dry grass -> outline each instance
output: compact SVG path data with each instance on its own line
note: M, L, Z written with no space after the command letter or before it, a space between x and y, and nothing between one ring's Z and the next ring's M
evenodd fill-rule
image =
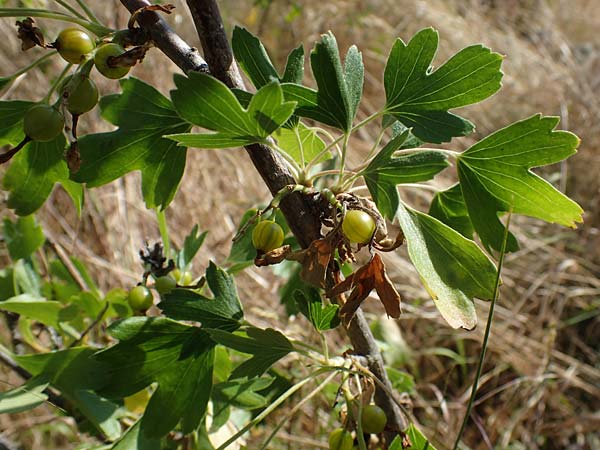
M228 25L241 24L259 34L281 68L288 51L302 41L309 48L322 31L333 30L342 49L355 42L363 52L367 71L362 115L371 113L383 103L381 75L387 53L396 35L406 39L423 26L434 26L440 30L441 44L437 64L467 44L481 42L506 55L504 89L493 98L464 112L479 125L476 136L452 144L463 149L474 140L511 122L538 112L561 116L561 125L582 137L580 152L568 162L544 172L555 184L577 200L586 210L585 223L576 232L520 218L514 222L523 249L507 258L502 288L477 404L464 441L473 449L548 449L591 450L600 448L600 364L599 333L600 287L600 153L600 36L600 10L596 0L512 0L428 1L386 0L306 2L274 1L265 9L253 6L254 2L220 1ZM387 353L404 362L399 368L413 373L419 385L412 399L414 415L440 450L450 447L462 420L484 327L470 333L451 330L443 323L419 282L403 250L387 258L390 273L405 298L404 315L396 322L382 321L388 341L397 346ZM153 214L143 209L137 173L89 193L83 216L78 220L64 194L58 190L38 215L52 238L92 266L104 289L133 283L140 273L136 252L145 239L156 240L159 235ZM241 150L219 152L191 150L182 187L167 215L173 240L177 245L196 222L211 233L194 269L200 275L209 260L223 261L238 219L247 208L268 200L267 192ZM282 328L299 339L311 340L301 319L289 320L275 298L279 281L267 270L250 269L238 278L240 293L251 322ZM318 448L331 421L329 405L315 399L287 425L271 448ZM38 414L0 418L0 427L14 440L22 440L24 448L39 448L44 429L39 424L48 419L49 409ZM0 48L2 74L25 63L27 57L19 55L11 21L1 20L0 32L5 38ZM156 83L164 93L173 86L164 58L155 52L133 74ZM40 73L20 82L5 98L44 96L45 76ZM191 43L197 42L182 1L173 22ZM110 24L125 24L126 15L111 2L103 13ZM345 347L343 336L331 336L332 349ZM481 324L486 319L488 304L477 302ZM73 446L54 432L57 448ZM451 358L437 349L450 349L465 358ZM377 322L380 308L373 306L368 317ZM360 136L363 142L373 138L368 129ZM116 86L105 83L100 87L107 93ZM358 140L352 144L358 151L366 145ZM14 384L19 380L5 374L1 377ZM265 435L258 429L251 442ZM25 434L26 428L39 431Z

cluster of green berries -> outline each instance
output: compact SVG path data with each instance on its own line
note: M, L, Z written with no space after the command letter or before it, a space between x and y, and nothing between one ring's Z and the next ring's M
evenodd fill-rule
M85 32L76 28L66 28L59 33L54 45L61 57L71 64L81 64L93 57L94 66L104 76L111 79L118 79L129 73L130 67L112 67L109 63L111 57L116 57L125 53L125 49L117 43L107 43L96 48L96 42ZM37 104L28 110L24 117L24 133L30 140L43 142L55 139L62 131L64 127L64 116L55 106L44 104ZM62 83L61 91L65 96L65 106L72 115L81 115L91 110L97 104L99 96L97 86L88 74L79 73L69 77Z

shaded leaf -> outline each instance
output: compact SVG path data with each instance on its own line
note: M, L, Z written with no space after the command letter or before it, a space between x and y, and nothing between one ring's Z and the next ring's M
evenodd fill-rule
M223 330L215 329L207 329L212 339L225 346L244 353L252 354L253 357L236 367L230 376L230 379L234 379L246 377L256 377L261 375L277 361L292 351L294 351L294 347L284 335L278 331L270 328L266 329L252 328L245 329L245 335L240 333L234 334Z
M161 450L161 440L157 438L149 438L140 432L141 428L141 419L131 426L111 448L111 450Z
M176 90L171 91L171 96L179 115L193 124L216 132L209 134L174 134L166 136L182 145L200 148L224 148L241 146L262 141L287 121L294 111L295 103L284 101L281 87L277 81L270 82L253 95L246 110L227 86L209 75L191 71L189 78L181 75L175 75Z
M468 239L473 239L474 230L465 204L460 185L458 183L446 190L436 193L430 205L429 215L436 218L460 233Z
M142 420L142 432L149 437L159 437L168 433L181 421L182 430L187 433L197 427L205 412L211 389L214 360L213 343L205 332L195 327L191 327L165 318L136 317L118 322L110 327L109 332L121 342L98 353L93 358L106 365L109 382L103 384L100 394L110 397L122 398L133 394L154 382L158 383L158 387L149 402Z
M413 134L423 141L438 143L449 141L452 137L468 135L473 129L473 125L468 121L448 112L448 110L479 102L494 94L501 86L502 73L500 69L502 56L493 52L481 45L474 45L463 49L433 72L431 66L438 44L438 32L431 28L426 28L416 33L407 45L401 39L397 39L389 55L384 74L384 83L386 94L386 111L412 130Z
M13 157L10 166L6 172L3 181L4 188L10 192L8 207L14 209L16 214L23 216L30 215L41 207L52 191L56 183L69 183L69 171L64 158L64 151L66 142L64 137L61 133L55 140L47 142L30 142L19 152Z
M389 317L398 318L401 312L400 307L400 296L393 285L386 273L384 264L380 256L376 253L369 263L355 271L344 280L332 288L327 294L328 297L337 296L349 290L353 290L340 311L340 315L348 320L353 316L355 312L361 304L368 296L373 289L375 289Z
M35 103L26 101L16 100L18 101L0 101L0 116L2 119L0 122L0 146L9 145L14 146L20 143L25 136L23 129L23 118L25 114Z
M72 176L74 181L87 183L87 187L97 187L108 183L132 171L139 170L142 174L142 191L146 207L163 209L167 207L175 195L183 174L186 158L186 151L170 140L162 137L168 134L185 132L190 129L190 125L184 122L177 114L170 101L154 88L138 79L129 77L120 81L122 93L103 97L100 102L103 118L119 128L114 131L83 136L79 140L79 148L82 162L79 171Z
M454 328L472 329L476 326L477 318L472 298L475 297L487 300L492 298L496 281L496 268L492 262L473 241L467 239L435 218L406 207L401 203L398 209L397 216L408 245L408 252L411 260L418 272L425 287L431 296L444 319Z
M26 258L33 254L38 248L42 246L45 241L45 236L41 227L37 224L33 215L20 217L13 223L8 217L4 219L3 235L8 248L11 259L15 261L22 258Z
M558 162L574 154L579 143L578 137L567 131L553 131L560 120L556 117L544 117L540 115L534 115L498 131L482 140L460 155L458 159L458 172L462 191L472 224L486 247L500 251L504 234L504 226L498 218L499 214L511 210L516 214L523 214L549 222L575 228L577 222L582 222L582 209L578 204L564 195L543 179L531 172L531 168L538 167ZM518 249L516 238L510 233L507 245L507 251L514 251Z
M272 63L268 55L266 50L258 38L244 28L235 26L232 35L232 49L236 60L242 69L250 79L255 87L259 89L272 81L280 79L279 75Z

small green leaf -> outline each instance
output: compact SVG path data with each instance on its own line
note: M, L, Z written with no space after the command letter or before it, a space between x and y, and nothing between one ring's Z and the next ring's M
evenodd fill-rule
M249 328L245 330L245 334L235 334L219 329L210 329L206 330L210 335L212 339L225 346L244 353L252 354L253 357L239 365L232 373L230 377L232 379L247 377L256 377L261 375L277 361L295 349L285 336L277 330L270 329Z
M458 171L462 193L473 225L485 247L500 251L505 228L498 218L499 213L511 211L516 214L522 214L561 225L575 228L577 222L582 222L583 211L579 205L557 190L549 183L533 173L529 169L558 162L574 154L579 143L578 137L567 131L553 131L560 120L556 117L545 117L535 115L500 130L482 140L460 155L458 159ZM514 251L519 248L515 237L511 234L507 243L507 251Z
M427 142L442 143L450 140L455 136L463 136L469 134L474 128L470 122L448 112L448 110L479 102L494 94L501 86L502 73L500 69L503 57L480 45L474 45L463 49L434 71L431 65L438 46L438 32L431 28L420 30L406 45L401 39L397 39L389 55L384 74L384 83L386 94L386 112L392 115L406 126L413 128L412 132L420 139Z
M15 261L19 259L28 257L44 244L45 240L45 236L41 227L37 224L33 215L20 217L14 223L8 218L4 218L4 238L7 245L11 259Z
M411 446L404 449L399 446L399 450L437 450L430 442L414 424L415 423L411 423L405 433L411 442ZM391 446L389 450L392 450Z
M72 396L76 390L83 389L96 390L108 381L106 374L107 366L91 357L98 350L87 347L74 347L69 349L45 353L20 356L13 356L19 365L35 376L43 375L49 380L51 384L62 392Z
M352 122L356 114L362 94L364 75L364 70L361 54L355 46L350 47L346 55L344 66L342 65L336 40L331 32L322 36L321 41L317 43L311 53L311 66L318 89L317 91L291 83L285 83L283 87L286 99L298 102L296 113L302 116L314 119L347 132L352 128Z
M301 311L311 322L318 332L333 329L339 325L340 319L338 314L339 306L335 304L323 305L321 296L318 290L310 288L305 291L297 290L293 294Z
M43 377L36 377L29 380L24 384L18 387L8 391L0 393L0 414L7 414L16 413L32 409L46 402L49 397L43 392L48 386L48 382L45 382Z
M153 87L135 78L121 80L122 93L103 97L100 103L103 118L119 128L114 131L83 136L79 140L79 146L82 162L80 170L72 176L73 180L81 183L86 182L88 187L97 187L108 183L132 171L140 170L142 174L142 192L147 208L166 208L174 197L182 177L186 159L186 150L179 147L171 141L162 137L167 134L186 132L191 128L176 113L171 102Z
M473 239L474 229L465 204L461 188L459 182L446 190L436 193L430 205L429 215L436 218L460 233L468 239Z
M430 151L417 152L394 157L393 153L400 148L409 136L408 129L403 134L396 136L380 151L363 172L363 176L373 199L381 213L388 218L393 218L398 207L399 198L396 186L403 183L411 183L429 180L449 165L445 156L442 152Z
M225 84L206 74L191 72L188 78L181 75L175 75L176 90L171 91L171 96L179 115L193 124L217 132L210 134L174 134L167 137L184 145L195 146L201 148L224 148L241 146L262 141L288 120L294 111L295 102L284 102L281 87L277 81L273 81L262 87L251 99L247 109L244 109L233 93Z
M409 256L420 276L423 283L445 320L454 328L474 329L477 319L472 297L488 300L492 298L496 282L496 269L492 262L473 241L469 240L433 217L408 208L401 203L398 209L397 216L407 242Z
M208 232L206 231L199 234L198 225L195 225L189 234L185 237L183 248L178 253L176 259L176 266L181 269L185 269L191 262L204 242Z
M301 84L303 79L304 73L304 49L302 45L294 49L288 56L283 76L281 79L281 83L292 83Z
M0 101L0 117L2 117L2 121L0 121L0 146L9 145L14 146L20 143L25 137L23 129L23 118L25 114L35 103L26 101Z
M299 165L303 166L314 158L320 155L326 146L322 139L318 135L315 131L298 122L293 128L281 128L275 132L274 136L277 141L278 146L295 160ZM331 158L331 153L326 153L320 158L319 162L326 160Z
M236 26L233 31L232 38L232 48L235 58L242 69L250 79L256 88L259 89L269 83L274 79L279 80L280 78L268 55L266 50L258 38L243 28Z
M18 153L14 156L3 180L4 188L10 191L8 202L8 207L14 209L16 214L23 216L30 215L41 207L52 191L56 183L69 182L69 170L64 158L64 151L66 142L64 137L61 133L55 140L47 142L30 142Z

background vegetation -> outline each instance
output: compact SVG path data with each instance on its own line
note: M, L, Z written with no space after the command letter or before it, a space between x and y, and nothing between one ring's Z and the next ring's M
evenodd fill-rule
M578 134L583 140L578 154L566 163L548 169L545 175L586 209L585 222L576 232L520 217L512 225L520 239L522 250L507 256L501 292L479 394L465 441L474 449L600 449L600 278L600 34L600 8L595 0L371 0L357 1L225 0L220 3L227 26L240 24L259 35L280 67L287 52L301 41L310 46L323 31L334 30L342 52L353 42L364 52L365 76L364 116L384 101L373 93L383 91L380 75L394 37L407 38L426 25L439 28L442 44L437 64L469 43L480 42L507 56L504 65L504 88L490 100L468 109L464 115L479 124L478 132L460 144L466 146L493 130L537 112L561 116L561 126ZM412 396L406 399L426 433L441 450L450 446L463 418L484 326L472 332L451 330L437 313L407 259L406 248L386 256L387 270L403 296L403 314L397 322L380 317L380 307L368 315L391 363L412 374L416 382ZM58 189L37 215L49 238L86 262L94 271L103 289L134 284L141 271L137 254L144 241L160 239L154 214L144 209L136 173L89 193L80 219L66 195ZM202 274L209 260L224 261L240 217L246 209L270 197L244 153L191 150L181 190L167 213L172 239L177 246L195 223L210 231L202 253L195 261L195 272ZM288 317L277 296L281 280L269 269L250 268L238 276L238 286L247 314L257 326L275 326L296 339L310 339L301 318ZM49 405L28 413L0 416L1 435L27 449L75 448L78 442L93 438L79 435L71 419L57 419ZM316 397L280 433L272 448L322 448L331 425L331 406ZM21 54L13 20L0 19L0 75L6 75L25 65L32 55ZM171 73L177 69L155 50L131 74L150 81L165 93L173 87ZM2 99L23 98L40 99L47 90L46 74L40 70L29 75L2 95ZM174 0L177 10L168 20L189 43L198 42L184 3ZM110 25L124 27L129 15L117 0L105 1L96 9ZM0 366L1 391L21 382L17 376ZM351 145L359 154L373 138L368 128ZM116 82L97 80L102 93L117 89ZM481 325L486 320L488 303L477 302ZM93 128L92 112L82 123L80 133ZM330 336L333 349L345 344L343 337ZM0 269L9 260L0 244ZM452 180L437 179L440 186L448 186ZM258 427L248 445L264 431ZM11 213L2 204L0 218ZM61 25L45 21L47 29ZM8 338L1 327L0 342ZM57 67L47 67L49 73L57 73ZM30 1L33 5L53 2Z

